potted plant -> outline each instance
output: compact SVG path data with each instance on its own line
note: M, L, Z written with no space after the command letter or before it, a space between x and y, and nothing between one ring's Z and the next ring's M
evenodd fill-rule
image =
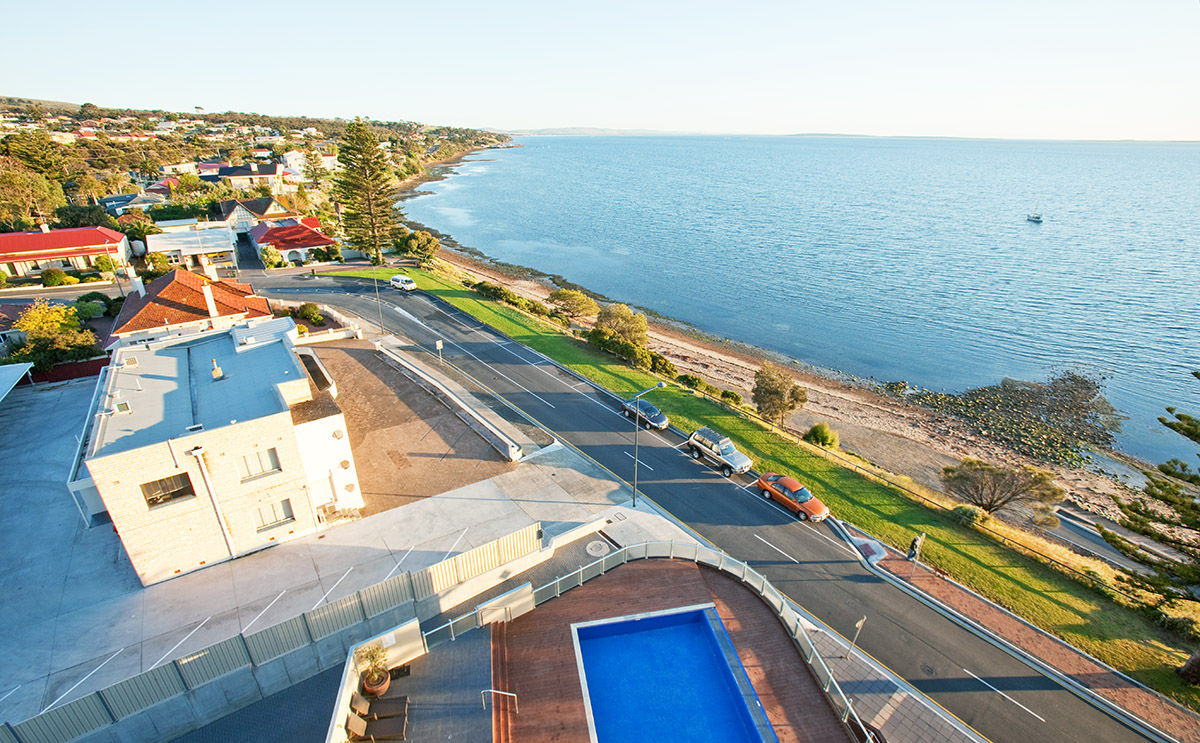
M363 694L369 696L379 696L387 691L391 680L387 665L388 661L387 651L381 645L368 645L359 648L356 652L356 657L363 680Z

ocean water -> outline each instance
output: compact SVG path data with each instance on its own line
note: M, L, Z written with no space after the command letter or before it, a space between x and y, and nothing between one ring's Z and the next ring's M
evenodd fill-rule
M527 137L519 148L478 153L402 205L407 215L495 258L559 275L619 301L652 309L713 333L773 350L810 364L859 376L954 391L1011 378L1040 380L1057 371L1079 369L1105 377L1107 397L1127 415L1117 448L1155 463L1174 456L1194 461L1195 446L1156 422L1168 404L1200 415L1200 384L1188 372L1200 368L1200 144L1047 142L819 137L696 137ZM1025 220L1032 210L1044 214L1041 225Z

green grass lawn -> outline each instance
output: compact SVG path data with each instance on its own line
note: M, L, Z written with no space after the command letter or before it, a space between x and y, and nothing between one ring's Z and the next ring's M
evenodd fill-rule
M916 533L927 533L922 559L1006 608L1142 682L1200 711L1200 690L1183 683L1173 671L1189 654L1183 644L1140 614L1044 564L1004 546L987 535L962 526L904 496L899 491L866 478L819 455L731 409L674 385L650 394L654 403L685 431L708 425L728 436L755 461L755 470L785 472L796 476L830 507L834 514L893 546L905 548ZM659 378L632 368L586 344L508 306L478 297L476 293L437 274L407 269L420 288L619 395L627 395L654 385ZM385 280L397 271L380 268L376 274ZM370 278L370 270L339 273Z

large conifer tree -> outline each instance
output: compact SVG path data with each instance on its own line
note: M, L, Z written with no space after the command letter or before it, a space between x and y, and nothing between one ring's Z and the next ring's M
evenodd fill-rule
M334 180L334 196L343 208L344 230L351 245L356 249L371 253L376 264L382 262L382 246L389 241L396 225L394 205L396 181L387 153L380 149L378 139L367 124L358 118L347 126L339 147L338 160L343 167Z

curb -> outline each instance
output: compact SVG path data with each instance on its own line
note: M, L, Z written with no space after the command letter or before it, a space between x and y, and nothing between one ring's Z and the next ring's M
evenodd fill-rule
M1177 739L1080 683L1042 659L1007 640L976 621L929 595L890 572L878 567L865 557L854 542L845 523L834 519L829 520L837 524L840 535L854 547L861 563L872 573L1001 650L1024 662L1039 672L1056 680L1066 689L1093 706L1159 743L1178 743ZM957 582L939 575L943 579L1004 613L1045 637L1049 638L1127 681L1138 688L1180 708L1189 714L1194 714L1133 679L1007 610ZM858 532L867 534L852 526Z

